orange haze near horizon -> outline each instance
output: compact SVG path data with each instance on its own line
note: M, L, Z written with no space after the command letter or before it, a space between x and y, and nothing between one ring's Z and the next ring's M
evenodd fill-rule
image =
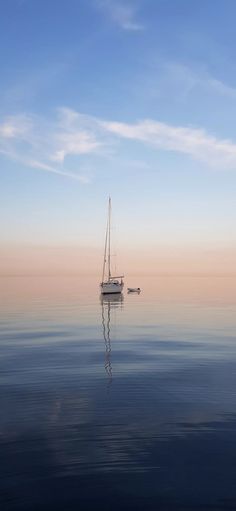
M159 274L236 274L235 264L236 258L236 247L219 248L219 247L204 248L198 247L157 246L149 249L135 249L126 251L122 249L117 262L117 271L114 265L114 272L129 274L140 274L144 275ZM0 264L0 276L17 275L74 275L88 274L100 276L102 267L103 255L103 250L99 248L71 246L26 246L13 244L4 246L1 251Z

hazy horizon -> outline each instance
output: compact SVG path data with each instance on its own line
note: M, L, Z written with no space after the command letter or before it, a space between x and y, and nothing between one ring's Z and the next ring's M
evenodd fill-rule
M224 249L217 247L202 249L198 247L191 247L162 246L149 251L149 247L141 250L137 249L126 251L125 247L117 253L117 257L113 258L113 271L128 275L133 274L148 275L175 274L192 275L226 275L235 274L235 267L236 247ZM12 244L2 247L0 261L0 276L23 275L79 275L83 274L101 277L103 254L103 248L70 246L32 246Z

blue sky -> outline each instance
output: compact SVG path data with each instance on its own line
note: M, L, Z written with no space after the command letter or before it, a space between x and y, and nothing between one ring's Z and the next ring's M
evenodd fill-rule
M184 245L235 247L236 129L236 72L235 68L236 38L235 30L236 6L234 1L184 0L2 0L0 10L0 50L1 70L0 93L0 142L1 204L2 218L0 236L2 243L73 245L100 247L103 235L108 194L112 196L121 245L128 247Z

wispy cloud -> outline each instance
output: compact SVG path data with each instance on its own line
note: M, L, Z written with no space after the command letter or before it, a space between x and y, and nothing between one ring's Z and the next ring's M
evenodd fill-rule
M27 160L22 160L22 164L24 161L26 165L31 167L37 169L56 174L60 176L62 176L73 179L85 184L89 183L89 179L84 176L70 172L66 171L60 170L51 166L36 160L30 160L25 159Z
M131 31L139 31L144 29L144 25L138 22L136 18L137 14L137 5L134 5L134 2L131 3L129 0L96 0L96 4L106 15L110 17L111 20L124 30Z
M206 82L210 88L215 90L220 95L234 99L236 99L236 88L230 86L223 82L212 77L208 76L207 82Z
M21 115L17 116L10 116L6 118L2 124L0 124L0 137L4 139L24 138L24 137L31 127L31 122L30 120L27 116Z
M54 137L56 149L54 153L50 157L51 160L63 162L68 155L80 155L92 153L100 148L102 144L97 138L91 125L91 121L89 128L85 126L85 117L72 110L65 108L61 108L59 111L60 119L59 128Z
M135 123L108 121L79 113L70 109L60 108L54 118L50 120L37 117L23 115L4 119L0 127L0 152L6 157L37 170L56 174L85 183L89 181L86 169L90 168L89 159L92 155L98 157L110 157L112 146L113 156L119 152L119 158L128 157L134 167L140 168L139 163L134 161L134 141L147 147L151 147L159 151L174 152L189 156L210 166L223 170L232 169L236 170L236 145L233 141L219 138L209 133L204 129L185 126L176 126L150 119L145 119ZM146 164L143 159L142 164L143 171L146 171ZM122 150L122 140L126 140L124 152ZM77 171L77 164L79 169L84 169L84 171ZM129 140L131 145L126 145Z
M236 144L229 140L219 139L207 133L206 130L188 127L174 126L156 121L150 120L145 120L135 124L131 124L114 122L103 122L104 129L122 138L139 141L165 151L173 151L192 156L195 160L200 160L210 165L224 169L236 168Z
M178 62L168 62L170 63L165 63L162 74L162 83L164 91L168 83L178 89L182 96L186 96L197 89L206 92L215 93L224 97L232 99L236 99L236 88L233 87L211 75L207 69L203 68L195 69L193 68Z
M78 172L72 171L64 165L66 158L71 155L78 156L94 153L102 145L102 141L98 141L91 129L87 130L85 121L81 122L79 114L68 109L60 109L57 118L50 121L33 115L20 115L8 117L0 124L0 153L10 159L32 168L56 174L85 183L89 182L88 177ZM80 162L78 158L78 164L80 167Z

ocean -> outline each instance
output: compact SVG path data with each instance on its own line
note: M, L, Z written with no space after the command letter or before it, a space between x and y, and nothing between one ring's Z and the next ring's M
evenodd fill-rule
M100 296L97 278L89 276L47 277L1 277L0 282L1 317L0 325L0 511L37 511L130 510L157 511L236 510L236 276L181 276L161 275L156 277L132 276L125 280L127 286L141 287L141 294L123 292L122 296Z

